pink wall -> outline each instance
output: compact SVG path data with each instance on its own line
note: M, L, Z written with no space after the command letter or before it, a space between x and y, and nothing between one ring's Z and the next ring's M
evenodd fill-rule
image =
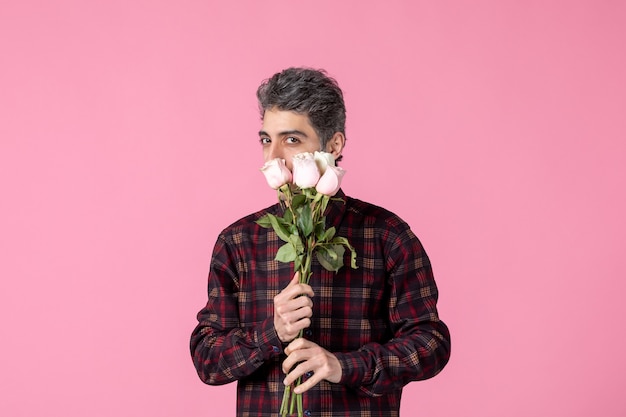
M207 387L198 380L188 355L188 338L204 300L209 259L217 233L230 222L274 200L257 168L262 165L254 91L260 80L289 65L324 67L343 85L349 110L344 191L394 210L410 223L431 256L441 291L440 312L453 333L453 359L436 379L407 386L402 408L404 415L490 417L626 415L625 299L626 198L626 3L619 1L482 1L292 2L19 0L0 3L0 328L0 415L37 417L228 416L234 412L234 385Z

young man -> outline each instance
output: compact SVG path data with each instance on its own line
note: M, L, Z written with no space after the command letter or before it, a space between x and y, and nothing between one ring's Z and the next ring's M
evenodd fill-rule
M275 252L283 243L272 229L259 226L254 222L267 213L282 215L282 206L277 204L241 219L228 227L220 234L214 249L209 275L208 304L198 314L199 323L191 336L191 353L201 381L214 385L238 381L237 416L278 416L284 388L302 375L303 382L295 392L303 392L305 416L398 417L402 389L408 382L433 377L447 364L450 353L450 336L446 325L439 319L436 304L438 295L429 260L419 241L404 221L385 209L348 197L340 190L326 210L327 227L335 226L338 236L346 237L356 250L358 270L343 266L337 273L327 271L314 261L310 285L300 284L291 264L274 261ZM291 157L299 153L324 150L340 160L345 143L345 108L342 93L336 82L322 71L291 67L275 75L260 86L257 92L263 125L259 133L265 161L282 157L291 169ZM296 338L302 328L306 337Z

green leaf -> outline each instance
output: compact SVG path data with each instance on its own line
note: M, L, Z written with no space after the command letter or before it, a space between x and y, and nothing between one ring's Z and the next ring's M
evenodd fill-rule
M325 231L325 219L323 218L316 222L316 223L314 227L314 233L317 241L320 242L324 239L323 238Z
M322 215L323 214L324 214L326 210L328 204L330 200L330 197L326 195L323 195L323 197L320 210Z
M271 226L271 222L269 216L273 216L270 214L266 214L257 220L256 223L262 227L267 228L268 228Z
M303 194L295 194L293 198L291 204L292 210L296 210L302 206L306 203L306 196Z
M276 216L276 220L282 225L287 226L291 223L288 221L283 217Z
M326 250L320 247L317 248L316 255L318 262L327 270L332 271L336 271L331 261L331 260L328 259L326 254Z
M284 219L285 223L292 224L293 222L293 216L291 210L286 210L284 215L283 217L283 221Z
M331 241L333 238L336 232L336 231L335 227L331 227L325 231L320 241L327 242Z
M294 261L296 259L297 255L296 251L294 247L291 243L286 243L279 248L276 255L275 260L286 263Z
M347 238L339 236L336 236L329 242L336 245L342 245L351 248L351 246Z
M356 263L356 259L357 255L356 251L351 245L349 248L351 252L351 268L353 269L357 269L358 267Z
M298 271L302 265L302 261L304 257L303 255L298 255L294 261L294 271Z
M345 248L343 246L339 245L332 245L331 248L335 253L335 255L337 258L337 260L341 262L341 265L343 265L343 257L345 252Z
M288 221L284 218L277 217L277 220L282 227L280 228L284 231L290 235L293 234L297 234L298 232L297 225L293 224L293 222ZM291 212L290 215L291 217Z
M351 268L355 269L359 269L356 263L356 259L357 255L355 248L350 244L347 238L337 236L339 237L334 237L331 241L332 244L341 245L345 246L345 247L351 251Z
M302 240L299 235L294 233L290 235L290 241L298 254L302 254L304 251L304 246Z
M268 214L269 218L270 218L271 224L274 230L281 239L286 242L289 242L289 239L290 233L283 223L279 221L277 217L270 214Z
M310 236L313 230L313 224L312 220L311 209L308 204L302 207L300 215L298 217L297 224L298 222L298 227L302 232L305 238L306 237Z
M327 246L319 246L316 255L318 260L323 267L327 270L337 272L343 265L343 257L345 250L343 246L339 245L333 245Z

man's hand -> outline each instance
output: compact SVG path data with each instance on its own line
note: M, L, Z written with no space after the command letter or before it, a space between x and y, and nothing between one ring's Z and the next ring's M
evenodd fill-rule
M282 366L283 372L287 373L284 383L286 386L292 384L301 376L312 371L312 375L301 384L293 390L296 393L302 393L313 387L322 380L326 380L330 382L337 383L341 380L342 370L340 363L336 356L313 342L302 338L298 338L289 344L285 350L287 357ZM298 364L293 370L291 368Z
M314 296L312 288L308 285L299 283L299 272L296 272L291 282L274 299L274 324L276 332L280 340L285 343L290 342L298 336L299 331L310 326L312 313L312 302L310 297Z

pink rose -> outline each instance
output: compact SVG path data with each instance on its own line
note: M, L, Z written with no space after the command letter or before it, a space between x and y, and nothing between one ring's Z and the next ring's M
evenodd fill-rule
M317 184L316 187L317 192L325 195L332 196L336 194L340 187L342 178L346 171L341 168L336 166L329 165Z
M293 182L302 189L314 187L317 183L320 177L320 174L313 154L308 152L298 154L293 157Z
M270 187L274 189L277 189L286 184L291 182L292 178L292 173L287 167L284 159L276 158L269 161L267 161L261 169Z
M335 159L332 153L316 151L314 153L314 158L317 164L320 173L322 176L325 172L328 166L335 166Z

